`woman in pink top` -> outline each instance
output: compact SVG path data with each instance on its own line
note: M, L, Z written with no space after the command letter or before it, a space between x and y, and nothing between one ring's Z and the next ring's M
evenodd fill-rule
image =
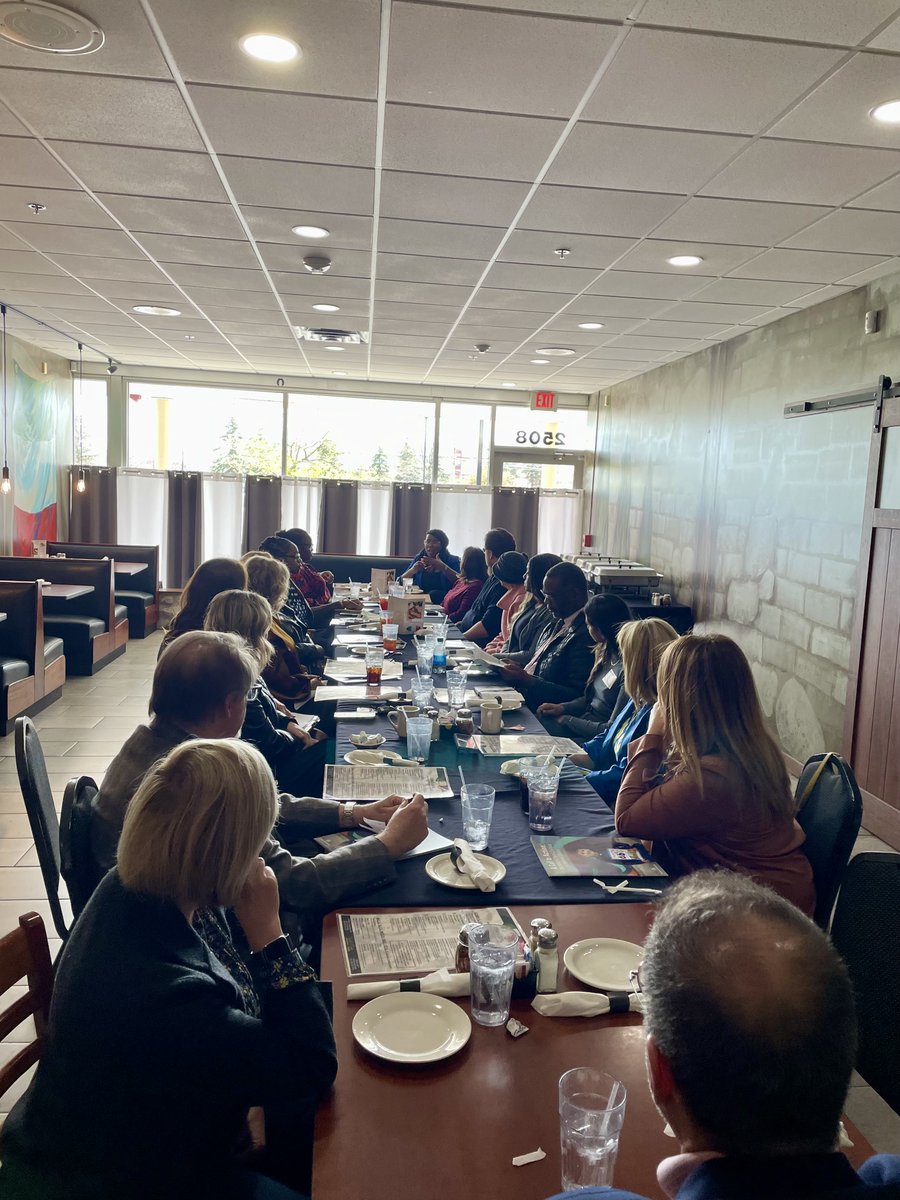
M483 549L469 546L463 553L460 566L460 573L456 582L445 595L442 606L450 621L455 622L463 617L475 601L482 589L487 578L487 568Z
M503 585L505 590L495 606L501 610L501 628L499 634L487 644L486 651L493 653L500 651L508 646L512 624L526 598L525 577L528 565L527 555L517 551L507 551L501 555L493 565L492 573Z
M647 734L629 744L628 763L616 800L616 828L620 834L654 841L654 854L673 876L711 867L722 867L742 872L775 890L811 916L816 902L811 867L802 847L805 836L794 817L794 804L782 753L766 728L748 661L735 641L720 635L687 635L672 643L663 654L658 673L658 701L651 716Z

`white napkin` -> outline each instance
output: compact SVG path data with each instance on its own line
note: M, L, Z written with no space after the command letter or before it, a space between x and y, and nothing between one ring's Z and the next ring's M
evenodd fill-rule
M422 978L406 980L391 980L363 983L352 983L347 986L347 1000L366 1000L401 991L416 991L448 997L455 997L468 995L470 991L470 980L469 973L452 973L445 967Z
M453 847L460 849L461 855L457 862L456 869L470 876L477 888L483 892L495 892L496 885L494 881L463 838L456 838L453 843Z
M608 1014L610 1010L610 999L606 994L578 991L569 991L555 994L536 995L531 1007L540 1014L546 1016L585 1017ZM641 994L628 994L628 1010L632 1012L643 1012L643 1003Z

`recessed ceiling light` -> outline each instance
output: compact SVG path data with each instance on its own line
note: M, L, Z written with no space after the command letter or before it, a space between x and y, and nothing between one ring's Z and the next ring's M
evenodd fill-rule
M547 365L550 360L546 359L537 358L537 359L530 360L532 364L539 365Z
M668 258L667 262L671 265L678 267L690 267L698 265L703 261L701 257L689 254L678 255Z
M272 63L284 63L292 61L300 55L300 47L292 40L281 36L266 34L252 34L241 38L239 44L243 52L249 56L262 61Z
M180 310L168 307L149 305L138 305L133 307L132 311L145 315L170 316L178 316L182 315Z
M347 376L348 372L344 371L335 371L331 373L335 376L339 376L343 377Z
M331 304L319 303L312 306L313 309L320 312L336 312L340 311L339 306Z
M325 350L333 352L343 352L344 347L339 345L326 345L324 348Z
M518 385L512 382L503 382L501 387L508 388L514 388Z
M900 124L900 100L894 100L878 105L870 111L870 116L875 120L881 123L888 124Z
M578 324L578 328L584 330L597 330L602 329L604 325L598 322L583 322Z
M320 239L330 237L330 230L322 227L311 225L298 225L291 228L292 232L299 237L314 239Z
M544 346L537 349L539 355L551 357L566 357L575 355L575 349L564 347Z

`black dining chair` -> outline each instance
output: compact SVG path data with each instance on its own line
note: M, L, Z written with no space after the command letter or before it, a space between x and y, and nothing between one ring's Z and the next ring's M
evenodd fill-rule
M861 823L862 801L859 789L851 768L838 754L832 752L811 756L802 768L796 791L796 819L807 835L803 849L811 863L816 894L815 921L823 929L827 930L844 871L852 853Z
M65 789L60 819L60 869L66 883L73 912L73 918L77 919L103 875L94 858L91 843L91 825L92 803L99 790L94 778L82 775L71 778Z
M37 730L30 718L23 716L15 721L15 749L18 777L46 890L54 925L60 938L66 941L70 929L63 912L59 894L61 873L60 846L60 829L48 776L45 759Z
M858 1028L857 1068L867 1083L899 1114L900 1107L900 1010L900 853L866 853L854 857L845 871L833 919L831 933L833 943L847 965L856 993Z

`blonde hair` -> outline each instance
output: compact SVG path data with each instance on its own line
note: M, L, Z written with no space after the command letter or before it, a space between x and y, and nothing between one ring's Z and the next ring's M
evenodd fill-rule
M793 800L783 755L766 727L749 663L739 645L723 634L702 635L685 635L664 652L659 671L659 697L665 711L666 725L674 750L673 765L702 787L701 757L717 753L734 763L755 799L774 812L784 816L793 813Z
M258 554L248 558L245 564L250 590L264 597L269 603L275 614L281 609L288 595L290 583L290 574L285 564L267 555Z
M617 638L623 666L623 685L627 694L637 706L654 702L657 697L657 673L663 651L673 641L678 638L678 633L669 623L659 618L649 618L625 622L619 628Z
M267 557L272 557L268 552L257 550L250 550L241 555L239 560L242 564L246 564L250 559L258 556Z
M278 807L274 778L261 753L248 744L236 739L194 740L181 744L148 772L128 807L118 850L117 872L126 888L173 902L182 909L214 903L230 908L237 902L253 864L277 819Z
M243 638L259 659L261 669L269 664L274 650L266 638L273 621L272 607L264 597L254 592L231 590L220 594L211 601L204 619L205 630L233 633Z

